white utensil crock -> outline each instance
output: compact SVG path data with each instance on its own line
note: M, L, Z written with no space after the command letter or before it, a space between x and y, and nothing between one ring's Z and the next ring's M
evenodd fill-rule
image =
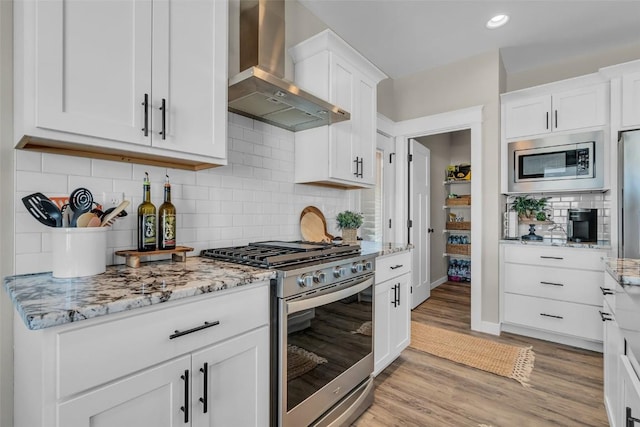
M54 278L67 278L89 276L106 272L106 236L107 228L101 227L55 228L51 229L52 272Z

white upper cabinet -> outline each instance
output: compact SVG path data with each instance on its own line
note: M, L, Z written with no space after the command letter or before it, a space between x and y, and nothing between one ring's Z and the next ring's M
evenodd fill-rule
M622 126L626 127L639 126L640 124L640 71L637 72L629 73L622 75Z
M227 79L227 34L228 8L226 0L195 0L186 2L173 0L118 1L46 0L48 1L17 1L15 14L16 88L16 136L18 148L33 148L37 144L55 150L68 149L79 155L96 154L123 155L130 161L176 162L171 166L197 169L226 163Z
M321 184L349 188L367 188L375 185L375 161L377 106L377 83L387 77L383 73L331 31L326 30L290 49L295 65L295 81L297 85L313 94L338 106L351 114L350 120L322 127L296 132L295 137L296 149L295 182Z
M608 85L603 83L566 90L555 90L551 93L540 94L539 88L529 94L525 90L503 96L503 106L505 125L505 138L509 139L537 135L547 134L551 132L579 129L605 125L607 121L608 107Z

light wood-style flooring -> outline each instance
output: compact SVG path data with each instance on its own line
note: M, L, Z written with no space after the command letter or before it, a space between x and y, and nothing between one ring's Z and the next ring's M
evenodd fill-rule
M472 368L409 348L404 351L399 358L377 377L374 403L352 426L359 427L418 426L422 427L469 426L517 427L532 426L608 426L603 400L603 369L602 354L503 332L500 337L470 331L470 285L448 282L432 290L431 297L412 312L412 320L509 344L521 346L532 346L535 353L535 364L530 381L531 387L525 388L516 381Z

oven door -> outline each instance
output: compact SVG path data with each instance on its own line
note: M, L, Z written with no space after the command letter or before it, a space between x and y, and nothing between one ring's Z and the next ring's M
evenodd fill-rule
M279 388L280 426L304 426L309 425L361 383L369 378L373 371L373 274L316 290L309 294L279 301Z

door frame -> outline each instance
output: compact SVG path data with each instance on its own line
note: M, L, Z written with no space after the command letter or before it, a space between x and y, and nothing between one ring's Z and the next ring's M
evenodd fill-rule
M481 194L482 184L482 122L483 106L475 106L450 112L403 121L394 123L394 129L393 133L396 137L396 152L398 158L407 159L409 151L409 140L414 138L469 129L471 142L471 162L473 170L471 184L471 192L476 195ZM471 290L471 329L475 331L487 332L495 335L499 335L499 326L492 323L482 323L482 276L483 258L480 244L483 240L483 219L481 203L476 203L471 206L471 222L476 225L471 230L471 241L476 243L476 248L471 254L472 273ZM409 219L408 201L408 177L407 162L397 162L397 182L404 190L397 193L397 218L403 218L405 222ZM395 229L395 237L398 242L408 242L408 227L400 226Z

